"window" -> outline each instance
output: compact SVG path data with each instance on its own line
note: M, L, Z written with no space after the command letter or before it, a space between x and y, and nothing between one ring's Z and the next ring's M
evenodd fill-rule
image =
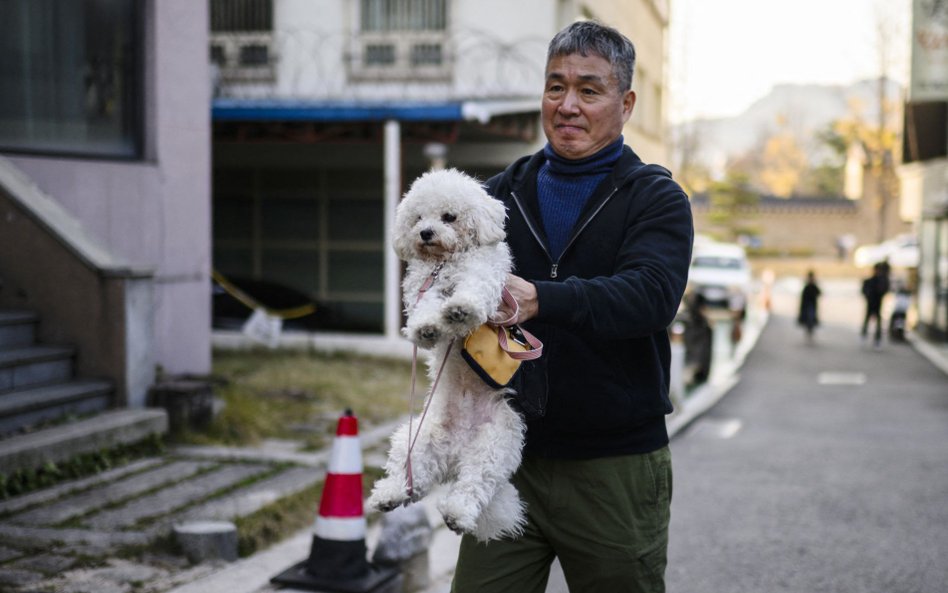
M142 85L141 80L142 30L139 3L133 0L4 0L0 34L0 149L23 152L56 153L131 158L140 156L142 143Z
M447 0L360 0L358 17L359 29L354 37L352 55L349 65L350 77L359 80L441 80L450 77L450 58L447 45Z
M395 31L443 31L446 27L445 0L361 0L361 28L363 32L376 31L390 32Z
M273 13L271 0L212 0L210 16L211 20L211 31L216 32L232 32L271 31L273 27Z
M210 6L211 36L210 59L217 69L221 84L254 82L269 83L275 79L275 69L273 47L273 0L212 0Z

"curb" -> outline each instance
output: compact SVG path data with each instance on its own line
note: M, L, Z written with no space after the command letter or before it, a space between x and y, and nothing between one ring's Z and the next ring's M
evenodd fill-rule
M762 332L769 320L769 314L765 311L761 311L753 323L746 323L744 337L740 342L735 352L734 358L721 368L713 372L710 380L697 388L682 402L681 411L669 417L666 423L670 440L719 402L740 380L739 371L747 356L753 349Z
M921 338L914 333L906 333L906 339L913 347L918 352L926 358L935 366L945 374L948 375L948 347L940 348L930 342Z

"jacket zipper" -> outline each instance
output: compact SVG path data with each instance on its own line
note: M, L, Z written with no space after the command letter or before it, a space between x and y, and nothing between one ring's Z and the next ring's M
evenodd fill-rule
M553 259L547 247L542 240L533 223L532 218L528 215L515 192L511 191L511 195L531 233L543 251L552 263ZM556 278L557 276L558 261L552 264L551 273L551 278Z
M527 214L515 192L511 191L511 195L528 227L535 239L551 262L550 278L555 280L558 276L558 270L559 262L578 237L611 199L618 192L618 188L614 188L612 192L608 195L590 216L585 221L581 227L574 233L556 261L554 261L547 247L543 242L533 223L531 218Z

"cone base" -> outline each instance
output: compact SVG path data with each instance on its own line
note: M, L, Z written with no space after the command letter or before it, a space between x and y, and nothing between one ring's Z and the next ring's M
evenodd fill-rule
M328 593L400 593L402 586L401 574L396 567L379 566L374 564L369 564L367 573L359 577L346 579L318 577L313 575L307 570L308 560L304 560L272 578L270 583L313 591L318 591Z
M325 539L313 534L310 555L307 561L307 571L312 577L328 580L344 580L357 579L369 571L365 541L361 538L356 540L345 541Z

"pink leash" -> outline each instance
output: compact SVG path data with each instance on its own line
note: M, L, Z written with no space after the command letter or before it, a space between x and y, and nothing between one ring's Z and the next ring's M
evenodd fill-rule
M502 290L502 300L514 311L510 317L502 321L487 323L497 327L499 347L515 360L535 360L541 356L543 345L537 338L523 328L515 327L508 331L523 338L523 342L531 348L523 351L510 349L505 328L516 325L519 315L519 304L505 286ZM407 494L410 498L414 494L411 455L421 430L421 426L425 418L453 346L453 341L447 348L429 392L429 396L419 420L417 433L413 431L413 414L417 372L417 346L413 346L411 374L411 386L409 404L410 409L408 435L409 444L406 461ZM423 284L416 300L416 304L433 284L444 264L438 264Z
M489 325L497 326L498 341L500 348L512 358L516 360L535 360L542 355L543 343L526 330L516 325L519 317L519 304L505 286L502 291L502 300L513 310L513 314L505 320L496 322L488 321ZM516 338L523 338L517 341L531 348L527 350L510 350L508 343L507 332L505 328Z
M414 399L416 388L417 366L417 345L413 345L413 351L411 373L411 386L409 402L409 421L408 436L409 444L406 461L407 492L410 498L413 494L413 479L411 459L411 454L421 430L421 425L427 413L436 388L453 345L451 342L448 346L430 391L430 395L424 407L420 418L418 431L413 435L413 421ZM443 267L444 263L439 263L432 271L421 287L416 300L416 305L432 285Z

